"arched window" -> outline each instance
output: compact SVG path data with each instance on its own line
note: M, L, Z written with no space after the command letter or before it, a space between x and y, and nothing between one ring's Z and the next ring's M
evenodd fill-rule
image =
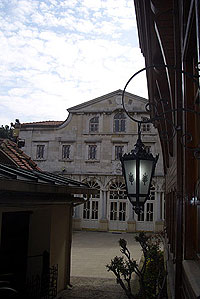
M99 191L98 193L94 195L88 200L84 203L83 212L83 219L88 220L98 220L99 203L100 195L100 187L97 182L93 181L87 181L88 186L94 188L98 189Z
M99 130L99 117L96 116L96 117L91 118L89 122L89 132L93 133L94 132L98 132Z
M127 199L126 191L126 187L124 183L120 181L114 181L110 186L109 191L110 189L110 199Z
M125 132L126 128L126 117L124 113L122 112L118 112L114 117L114 132Z

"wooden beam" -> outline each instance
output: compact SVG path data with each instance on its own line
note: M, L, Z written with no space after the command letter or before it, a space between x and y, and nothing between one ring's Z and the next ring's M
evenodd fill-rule
M89 194L87 195L94 194L98 194L98 190L94 188L81 187L77 186L51 185L50 184L29 182L20 180L0 179L0 191L24 192L31 194L32 193L38 193L43 194L41 193L58 194Z

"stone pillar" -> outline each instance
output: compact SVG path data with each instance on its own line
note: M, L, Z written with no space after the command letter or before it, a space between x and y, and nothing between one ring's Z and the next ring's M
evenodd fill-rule
M73 230L80 230L82 229L81 224L81 207L80 205L76 207L75 207L74 211L73 224Z
M102 195L101 193L102 197L101 201L102 205L101 206L102 210L101 219L106 219L107 217L107 192L106 190L102 190Z
M102 189L101 194L100 205L101 203L101 213L99 223L99 230L102 231L108 231L108 226L107 211L108 193L106 189Z
M76 206L78 207L75 207L74 214L74 218L80 218L80 206Z
M161 207L162 209L161 200L161 192L159 191L157 192L156 193L156 198L157 206L156 221L158 221L162 220L161 217Z
M155 230L156 231L162 231L164 226L164 222L162 218L162 194L161 190L158 190L156 193L156 208L157 206L156 213Z

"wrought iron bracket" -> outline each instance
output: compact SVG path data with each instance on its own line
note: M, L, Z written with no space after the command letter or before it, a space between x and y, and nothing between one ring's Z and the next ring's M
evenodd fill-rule
M200 118L200 112L193 109L183 107L179 108L171 108L169 105L169 100L161 98L155 101L149 99L147 104L145 106L146 112L150 113L150 118L143 120L139 120L135 118L131 115L132 111L131 112L126 109L125 100L125 93L128 86L131 81L138 75L144 71L147 71L151 69L160 70L165 69L168 73L169 69L171 71L178 72L186 77L191 79L196 86L197 90L200 96L200 90L199 81L200 75L194 75L176 67L176 66L164 64L162 65L150 65L141 69L132 75L126 84L122 93L122 105L124 110L130 119L138 124L138 134L141 134L140 128L142 123L150 123L156 126L159 121L163 120L167 123L170 128L170 136L168 131L160 131L160 138L164 141L168 142L172 140L176 136L177 132L181 132L183 128L179 125L176 125L174 121L173 122L174 117L172 117L172 121L167 115L171 115L175 116L178 112L186 113L189 114L190 113L194 114ZM185 132L179 137L183 147L193 152L196 159L200 159L200 143L195 146L190 146L194 138L190 132ZM161 103L164 108L164 112L160 113L158 108ZM200 72L200 61L196 67L197 71Z

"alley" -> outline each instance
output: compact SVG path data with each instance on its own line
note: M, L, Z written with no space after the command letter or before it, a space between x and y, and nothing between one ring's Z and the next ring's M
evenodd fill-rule
M98 232L81 231L81 232L73 232L72 253L71 284L73 285L72 289L68 289L60 294L59 294L58 298L62 299L73 298L91 299L93 298L97 299L101 298L106 299L125 299L127 298L120 286L116 284L115 276L112 273L107 271L105 265L109 263L116 255L121 256L120 248L117 241L121 238L126 239L133 258L139 261L141 254L141 250L139 245L135 240L135 234L124 233Z

